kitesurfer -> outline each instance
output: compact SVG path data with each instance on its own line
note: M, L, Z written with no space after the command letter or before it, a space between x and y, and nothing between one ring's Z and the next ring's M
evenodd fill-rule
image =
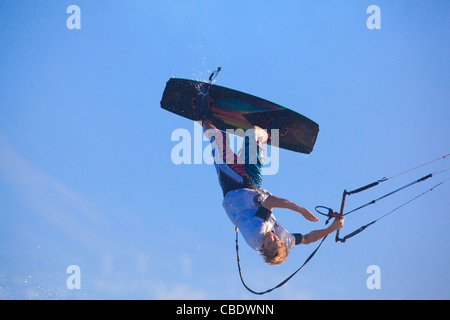
M205 135L211 142L214 162L224 197L223 206L231 221L242 234L248 245L263 255L266 262L273 265L280 265L288 258L289 250L300 244L310 244L343 227L344 218L335 218L332 224L327 228L313 231L307 234L293 233L288 232L275 218L272 212L273 208L286 208L299 213L306 219L313 222L320 221L310 211L288 200L273 195L266 190L262 189L262 168L264 161L264 150L263 145L269 138L267 131L259 127L255 126L246 131L243 144L244 157L236 155L230 147L228 134L219 130L214 126L206 102L201 109L201 102L199 108L201 122Z

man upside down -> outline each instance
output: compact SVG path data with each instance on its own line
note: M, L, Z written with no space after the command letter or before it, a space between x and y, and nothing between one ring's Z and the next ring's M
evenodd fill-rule
M286 199L275 196L262 188L262 171L264 160L264 151L263 144L267 142L269 138L268 132L260 127L254 126L246 131L242 149L244 156L237 156L230 147L228 134L217 129L212 123L208 103L200 103L199 109L201 122L205 135L211 143L215 166L224 197L223 206L230 220L239 230L250 247L262 254L266 262L272 265L280 265L286 260L289 254L289 250L300 244L310 244L343 227L344 218L335 218L332 224L324 229L312 231L306 234L288 232L274 217L273 208L285 208L299 213L309 221L316 222L320 220L308 210ZM209 98L202 101L209 101Z

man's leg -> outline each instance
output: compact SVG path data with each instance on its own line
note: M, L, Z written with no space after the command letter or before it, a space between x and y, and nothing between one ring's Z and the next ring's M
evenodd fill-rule
M260 188L262 187L262 172L264 160L264 150L263 143L267 141L268 137L267 132L263 129L254 125L253 127L247 130L245 134L244 141L244 145L241 150L240 155L243 160L245 164L245 168L250 178L252 184ZM244 156L241 155L242 150L244 151Z
M202 125L205 135L213 145L213 153L214 159L216 164L222 164L224 163L229 165L235 169L237 164L243 168L237 170L240 174L243 169L244 162L238 157L230 147L229 136L228 134L219 130L212 124L211 120L207 119L202 122Z
M229 138L228 134L217 129L210 120L205 120L202 124L205 135L210 141L212 146L212 154L217 173L219 178L219 182L224 192L228 190L233 190L245 186L249 178L244 163L234 152L230 147Z

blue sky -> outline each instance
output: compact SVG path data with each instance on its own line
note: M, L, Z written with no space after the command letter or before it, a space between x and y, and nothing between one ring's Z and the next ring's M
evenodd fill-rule
M205 164L173 164L170 154L176 143L170 139L175 129L186 129L194 134L194 123L161 109L159 104L166 81L172 77L206 80L210 72L219 66L223 68L217 84L259 96L292 109L318 122L321 130L314 150L309 156L280 149L279 173L265 176L264 188L312 210L316 205L339 206L343 188L353 189L386 176L390 176L449 153L450 114L449 103L449 1L283 1L104 1L102 1L0 1L0 299L449 299L449 184L444 184L342 245L328 239L312 261L284 287L260 298L242 288L236 266L233 227L221 206L222 197L213 166ZM245 279L254 290L264 290L278 283L298 267L314 249L314 245L297 247L283 266L269 266L241 241L241 260ZM348 216L343 232L350 231L396 207L448 177L448 171L371 208ZM450 164L445 159L381 185L365 194L349 197L348 206L357 205ZM274 215L290 232L305 232L324 227L324 222L310 223L294 213L281 210ZM381 8L381 30L368 30L366 8L375 4ZM66 8L74 4L81 9L81 30L68 30ZM66 269L73 264L81 269L81 289L68 290ZM378 265L381 272L381 289L367 289L368 266Z

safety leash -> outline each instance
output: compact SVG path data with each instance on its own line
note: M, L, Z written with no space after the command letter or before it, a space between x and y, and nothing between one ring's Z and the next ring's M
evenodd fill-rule
M238 269L241 281L244 287L249 291L254 294L259 295L263 295L281 287L285 284L293 277L312 259L319 249L327 237L327 236L324 237L316 248L299 268L284 280L282 281L277 285L271 288L264 291L255 291L249 287L248 287L243 278L240 262L239 254L238 235L238 228L235 229L236 233L236 252Z

